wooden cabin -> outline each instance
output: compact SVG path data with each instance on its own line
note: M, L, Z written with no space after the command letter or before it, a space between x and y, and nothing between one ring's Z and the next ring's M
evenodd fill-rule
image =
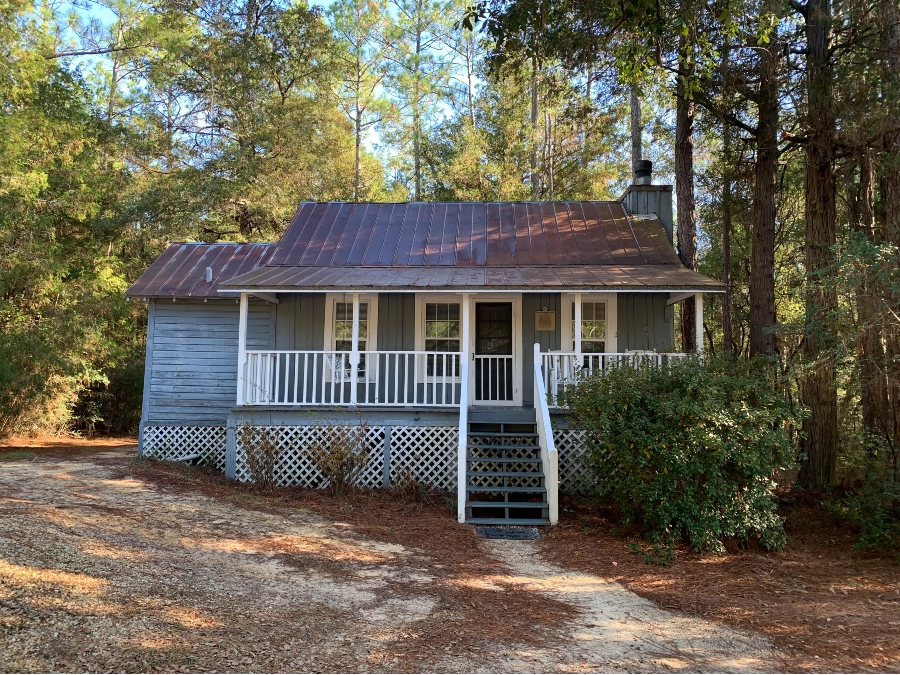
M456 495L460 522L554 524L558 516L558 490L581 490L591 479L580 430L568 428L556 398L561 388L578 377L629 360L661 364L675 358L673 304L691 296L697 297L697 349L702 350L703 293L723 291L722 283L683 267L673 250L671 186L633 185L618 202L473 203L303 203L278 243L172 243L126 293L149 303L145 382L140 438L140 454L165 459L198 458L237 480L251 480L240 429L247 425L270 428L280 448L275 478L283 485L319 486L323 479L306 450L336 426L365 425L369 460L359 482L370 487L388 486L401 470Z

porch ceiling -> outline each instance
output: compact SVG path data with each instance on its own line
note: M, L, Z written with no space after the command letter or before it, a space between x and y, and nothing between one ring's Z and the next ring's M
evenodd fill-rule
M724 283L685 268L679 264L626 266L602 265L480 267L304 267L264 266L219 285L222 291L269 291L274 292L344 290L450 290L471 291L479 289L519 291L552 290L598 290L619 291L638 290L720 292L724 290Z

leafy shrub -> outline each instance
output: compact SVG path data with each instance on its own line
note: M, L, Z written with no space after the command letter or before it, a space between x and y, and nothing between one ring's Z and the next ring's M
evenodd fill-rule
M368 425L363 422L353 426L325 426L322 440L313 443L308 451L313 462L325 478L327 487L335 498L352 490L369 460L371 451L368 437L370 429Z
M843 498L826 503L827 507L844 522L858 530L861 536L855 548L876 550L891 553L896 557L900 557L900 485L889 478L878 477L864 484L860 487L847 492Z
M237 433L239 441L245 452L248 466L254 484L265 491L271 490L275 485L275 470L280 454L276 434L270 429L264 426L256 426L251 423L239 426Z
M791 406L777 386L775 374L766 362L688 358L664 367L634 367L623 365L581 381L567 393L571 422L587 431L597 499L619 509L626 523L643 527L649 542L669 547L680 539L702 552L722 552L726 539L757 540L771 551L781 548L786 539L773 497L774 473L795 463L789 427L797 422Z

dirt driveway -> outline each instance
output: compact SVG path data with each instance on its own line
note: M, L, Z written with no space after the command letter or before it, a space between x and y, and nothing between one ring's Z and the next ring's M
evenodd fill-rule
M377 539L349 522L260 498L232 484L193 489L189 481L162 480L172 469L133 460L134 447L120 446L86 451L11 455L0 464L0 671L485 671L778 671L780 655L760 636L663 610L613 582L589 574L567 571L546 561L536 543L484 541L447 514L410 514L397 522L398 536ZM439 535L416 535L416 528L434 517L447 519Z

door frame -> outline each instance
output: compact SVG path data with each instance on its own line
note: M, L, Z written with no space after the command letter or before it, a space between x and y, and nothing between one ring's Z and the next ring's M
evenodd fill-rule
M469 371L469 390L472 394L471 405L480 405L521 407L523 403L523 357L522 338L522 293L484 294L477 293L470 297L471 302L470 313L471 318L468 338L468 351L472 354ZM513 385L514 394L512 401L476 401L474 397L475 387L475 370L474 366L475 350L476 303L511 303L512 307Z

